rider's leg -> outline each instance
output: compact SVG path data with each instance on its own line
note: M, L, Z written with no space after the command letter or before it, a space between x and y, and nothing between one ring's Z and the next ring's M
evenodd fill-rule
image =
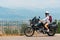
M47 32L49 32L48 23L47 24L46 22L45 27L47 30Z

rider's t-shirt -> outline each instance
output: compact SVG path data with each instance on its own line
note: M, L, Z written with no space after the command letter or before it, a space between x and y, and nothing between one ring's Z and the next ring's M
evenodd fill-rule
M43 23L44 23L48 22L46 23L50 24L49 17L48 15L47 17L43 19Z

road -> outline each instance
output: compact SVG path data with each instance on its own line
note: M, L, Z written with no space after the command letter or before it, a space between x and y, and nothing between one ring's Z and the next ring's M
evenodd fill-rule
M24 36L0 36L0 40L60 40L60 34L56 34L55 36L50 36L44 35L46 36L39 36L41 35L37 36L28 37Z

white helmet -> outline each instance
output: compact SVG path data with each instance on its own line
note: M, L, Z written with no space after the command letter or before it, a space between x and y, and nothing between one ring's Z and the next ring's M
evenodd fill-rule
M49 11L44 12L47 13L49 13Z

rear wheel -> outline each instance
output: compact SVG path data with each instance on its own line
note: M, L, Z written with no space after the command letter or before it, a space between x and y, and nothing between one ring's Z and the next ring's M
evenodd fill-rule
M50 36L54 36L56 32L56 30L52 29L47 33L49 37Z
M34 32L33 28L29 27L28 27L24 30L24 34L28 37L29 37L33 36Z

